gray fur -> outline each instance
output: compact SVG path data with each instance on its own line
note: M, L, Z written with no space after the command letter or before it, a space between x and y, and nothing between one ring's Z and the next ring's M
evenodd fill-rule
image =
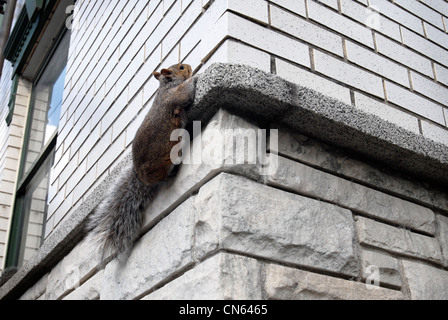
M87 228L90 230L90 240L99 246L103 247L102 260L109 254L120 253L132 248L133 242L138 238L143 220L143 215L153 196L156 185L146 186L139 180L132 165L124 170L119 179L113 186L104 199L98 206L89 219Z

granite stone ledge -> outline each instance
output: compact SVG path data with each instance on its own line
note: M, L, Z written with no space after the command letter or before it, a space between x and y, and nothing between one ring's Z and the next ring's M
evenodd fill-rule
M293 84L275 75L244 65L215 63L199 76L195 101L190 113L190 119L207 121L219 108L223 108L237 115L266 123L276 122L280 125L284 125L296 131L310 136L412 175L424 180L429 180L443 186L448 184L448 147L402 128L373 115L364 112L344 103L323 95L311 89Z

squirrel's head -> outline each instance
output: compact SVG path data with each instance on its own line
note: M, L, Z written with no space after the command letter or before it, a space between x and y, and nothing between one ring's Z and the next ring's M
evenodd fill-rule
M190 65L186 64L177 64L172 66L167 69L162 69L161 72L153 72L153 74L157 80L165 82L170 82L174 80L177 80L184 81L188 79L192 76L192 68Z

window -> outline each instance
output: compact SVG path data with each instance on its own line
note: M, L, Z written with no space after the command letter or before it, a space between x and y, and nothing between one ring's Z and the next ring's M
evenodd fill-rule
M12 225L8 246L6 266L22 266L41 246L45 232L46 216L48 205L49 174L53 164L55 147L62 102L69 43L70 39L70 32L64 31L55 45L35 81L34 81L30 108L22 153L18 186Z

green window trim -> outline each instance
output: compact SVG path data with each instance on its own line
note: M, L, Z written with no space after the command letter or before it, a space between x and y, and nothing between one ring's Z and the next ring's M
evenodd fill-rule
M9 112L6 118L6 121L8 127L11 123L13 118L16 97L18 85L19 80L19 76L17 75L16 74L13 78L12 84L9 101L8 105L9 109Z
M13 66L13 74L20 73L22 67L24 66L26 59L32 51L33 47L45 26L48 19L51 15L53 9L58 2L58 0L26 0L26 4L22 9L16 23L15 23L5 47L4 52L5 59L11 62Z
M67 58L64 63L62 60L56 59L58 67L55 69L54 58L61 57L59 49L64 47L67 52L63 53L68 55L68 49L67 42L70 38L70 33L66 28L62 27L53 43L42 65L38 70L33 82L33 86L24 137L24 143L22 147L18 176L18 182L15 195L15 201L7 246L5 261L6 268L15 267L21 267L25 259L25 252L29 252L29 247L24 244L28 242L28 236L32 236L36 240L36 233L29 234L31 202L35 200L43 203L44 198L34 197L34 193L38 188L42 190L43 184L47 183L53 162L57 139L57 130L53 133L46 128L36 127L33 126L34 116L37 100L42 107L42 100L46 104L48 108L47 113L51 108L53 95L52 91L40 91L42 87L40 83L46 84L46 77L49 77L57 82L60 73L53 71L61 69L65 78L65 67L67 63ZM34 146L30 149L31 142L36 142L38 140L33 139L33 130L47 133L48 137L44 135L41 142L43 146L39 147ZM47 207L43 210L32 209L34 212L39 211L43 218L41 243L43 241L46 219ZM28 156L30 151L37 157L30 162ZM50 100L42 99L41 92L46 92ZM40 115L36 121L40 122ZM45 200L46 206L48 205L46 198ZM31 250L38 248L33 246Z
M39 11L43 8L44 2L44 0L26 0L25 4L27 11L28 16L30 21L33 21L37 16Z
M24 212L24 208L26 201L24 198L27 186L30 185L39 170L52 154L56 145L56 136L54 136L46 147L45 152L41 155L31 171L25 176L19 184L16 195L16 201L14 207L12 221L10 231L5 262L6 268L19 266L20 254L19 254L22 243L23 230L25 225L25 215L21 214L16 214Z

